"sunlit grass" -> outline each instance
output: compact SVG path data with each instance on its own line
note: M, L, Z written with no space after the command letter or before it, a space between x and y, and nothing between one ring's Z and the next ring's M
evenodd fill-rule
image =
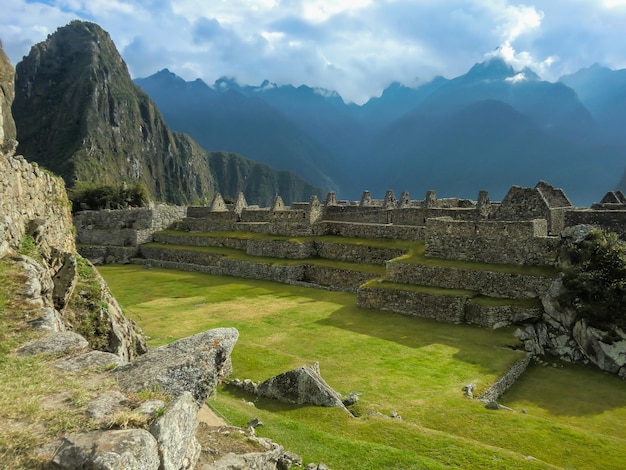
M577 366L533 367L501 400L516 411L487 411L481 403L463 397L461 386L476 382L480 394L522 354L508 348L517 343L510 329L500 330L453 325L358 308L352 294L315 290L268 282L158 269L145 270L137 266L108 266L99 268L128 315L135 319L149 336L153 346L214 327L235 326L241 334L232 356L235 376L258 381L297 366L319 360L322 374L328 383L341 393L361 392L360 410L384 414L353 418L338 410L286 405L249 396L224 385L208 402L232 423L241 426L256 416L266 424L257 430L305 457L306 461L325 461L332 469L386 468L623 468L626 432L621 424L626 418L626 384L617 378ZM402 422L388 417L394 411L403 417ZM255 408L245 404L253 400Z

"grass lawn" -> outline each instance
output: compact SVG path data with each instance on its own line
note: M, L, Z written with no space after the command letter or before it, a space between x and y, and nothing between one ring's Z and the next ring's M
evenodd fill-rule
M149 345L156 346L214 327L235 326L241 334L232 356L235 376L259 381L302 364L319 361L323 378L340 393L360 392L360 418L351 418L340 410L288 405L248 396L223 384L208 403L234 425L242 426L255 416L265 422L257 434L270 437L303 457L306 462L324 462L333 469L491 468L496 469L536 468L624 469L626 436L626 384L617 378L580 366L533 367L500 401L516 411L487 411L480 402L463 397L462 386L473 381L482 392L521 355L509 347L517 343L511 331L453 325L358 308L353 294L323 291L268 282L161 269L146 270L137 265L107 266L99 268L127 315L136 320L150 338ZM402 416L402 420L388 418L393 411ZM383 414L365 415L369 410Z

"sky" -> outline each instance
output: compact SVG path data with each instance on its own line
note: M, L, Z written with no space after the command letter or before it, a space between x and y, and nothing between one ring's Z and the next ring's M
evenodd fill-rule
M260 85L265 79L278 84L306 85L336 91L348 102L363 103L395 81L414 88L438 75L451 79L462 74L477 63L499 55L517 69L529 66L545 80L555 81L561 76L598 63L614 69L626 68L626 0L530 0L523 3L504 0L8 0L2 0L0 19L0 37L5 51L14 65L27 55L31 46L74 19L93 21L108 31L125 61L133 78L145 77L166 68L187 80L202 79L209 84L222 77L234 78L239 84Z

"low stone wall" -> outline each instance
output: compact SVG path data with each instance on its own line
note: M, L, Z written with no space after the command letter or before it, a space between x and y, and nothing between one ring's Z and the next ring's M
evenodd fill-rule
M383 288L376 288L361 286L357 291L357 303L359 307L389 311L417 317L432 319L453 323L463 323L465 318L465 306L468 296L440 295L416 292L417 291Z
M118 210L82 211L73 215L73 222L76 229L77 242L84 244L107 245L137 245L152 241L152 236L155 232L169 227L186 216L187 208L179 206L171 206L162 204L154 207L133 208Z
M265 240L251 239L247 240L246 253L252 256L259 256L276 258L299 259L306 259L315 256L315 242L302 242L286 240Z
M518 305L497 305L491 306L474 303L471 298L467 303L465 309L465 323L492 328L498 328L520 323L531 318L541 318L543 313L543 308L538 305L534 307L526 307Z
M154 234L154 241L160 243L176 245L207 247L222 247L236 249L245 250L247 246L248 240L244 239L225 237L213 237L184 232L179 232L175 234L164 232L158 232Z
M305 268L303 265L293 266L275 265L238 260L224 259L219 264L221 274L238 277L266 280L284 283L289 283L293 281L300 281L304 279Z
M371 274L355 271L330 268L322 266L310 265L306 265L304 273L304 281L322 286L328 287L334 290L339 290L351 292L355 292L361 284L367 281L379 277L375 274Z
M479 400L486 402L496 401L510 386L514 384L519 377L525 372L533 356L529 353L523 358L516 362L503 377L502 377L493 385L489 389L479 396Z
M125 264L130 263L132 258L139 256L140 252L140 248L136 246L117 246L95 245L79 245L77 248L80 255L87 259L95 265L110 264L116 263L119 264Z
M386 266L387 279L391 282L449 288L466 289L476 291L485 296L518 299L539 297L547 291L553 279L548 277L526 275L522 274L489 271L461 269L449 267L403 263L404 262L388 262Z
M509 264L550 266L555 264L556 256L556 247L560 238L547 236L547 223L545 219L537 219L529 221L496 221L492 220L471 222L454 220L450 218L428 219L425 239L427 256L440 258Z
M425 235L425 226L393 225L350 222L330 221L322 221L314 226L315 235L334 235L352 238L382 238L404 240L412 241L417 240L424 239Z
M141 255L145 258L150 259L159 259L181 263L191 263L199 265L215 266L219 264L222 259L225 255L217 253L212 253L197 251L142 245L140 248Z
M347 244L331 242L315 241L315 254L322 258L335 260L368 264L383 264L388 260L402 256L405 252L404 250L373 247L364 245Z
M565 226L571 226L583 224L594 225L609 231L618 233L622 238L626 238L626 210L602 210L582 209L580 210L567 211L565 214Z
M524 306L511 302L510 304L488 305L473 301L471 295L442 294L412 291L408 289L377 287L375 284L370 283L357 289L357 305L361 307L390 311L397 313L442 321L450 323L464 323L493 328L505 327L532 318L541 318L543 310L540 304L533 306Z

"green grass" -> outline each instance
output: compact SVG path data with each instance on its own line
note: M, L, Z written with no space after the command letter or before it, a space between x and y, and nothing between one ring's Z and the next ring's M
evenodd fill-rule
M40 468L41 464L34 455L35 448L60 437L66 433L89 429L91 425L85 412L86 399L94 396L96 388L103 386L103 381L92 381L88 384L80 374L72 374L61 371L51 366L51 357L21 357L14 354L14 350L29 340L42 334L31 329L23 319L29 314L17 292L24 280L8 261L2 260L0 266L0 467L13 469Z
M353 295L284 285L275 283L159 269L146 270L136 266L108 266L99 268L125 310L150 336L152 347L210 328L234 325L241 334L232 356L235 376L259 381L305 363L319 362L325 380L340 393L361 392L360 410L379 412L387 416L394 411L404 418L400 421L376 415L352 419L340 410L288 405L256 398L222 385L208 403L233 424L241 426L256 416L266 424L256 432L269 437L304 457L306 462L324 462L334 469L491 468L495 469L536 468L623 468L626 433L626 385L618 378L578 366L534 367L500 400L517 411L487 411L480 402L464 398L460 387L473 381L481 393L521 355L508 347L517 343L510 329L497 330L448 324L357 308Z

